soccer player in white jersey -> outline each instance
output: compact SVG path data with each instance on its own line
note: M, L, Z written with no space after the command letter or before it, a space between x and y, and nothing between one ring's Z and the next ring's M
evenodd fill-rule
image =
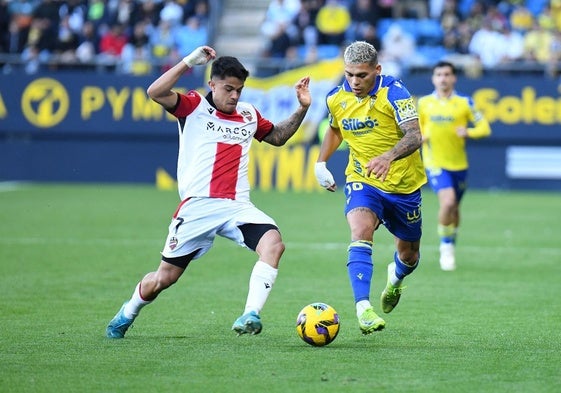
M179 135L179 148L177 174L178 186L181 202L173 216L158 269L145 275L135 288L130 299L126 301L105 329L108 338L122 338L143 307L152 302L160 293L178 280L192 260L202 257L212 246L217 235L227 238L257 253L258 259L253 268L249 281L249 289L243 314L234 323L231 329L239 334L259 334L262 329L260 314L277 276L279 261L285 249L279 230L274 220L251 203L249 196L248 168L249 150L253 139L281 147L299 128L311 103L309 88L309 77L304 77L295 84L296 96L300 106L288 118L275 124L264 118L253 105L239 100L249 71L234 57L216 57L216 51L208 46L200 46L152 83L147 90L148 96L177 118ZM210 92L204 96L193 90L183 94L173 90L180 77L193 66L206 64L213 59L209 83Z

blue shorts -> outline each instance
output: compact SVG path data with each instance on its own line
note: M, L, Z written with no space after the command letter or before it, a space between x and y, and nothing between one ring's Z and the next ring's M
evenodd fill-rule
M385 193L370 185L359 182L346 183L345 190L346 200L345 215L350 211L358 207L365 207L371 210L375 213L382 223L393 235L402 240L413 242L421 240L422 224L421 206L422 202L421 191L418 190L410 194L399 194Z
M467 170L455 171L451 171L443 169L427 169L426 171L430 186L435 193L442 189L449 188L453 188L455 191L457 201L460 202L466 190L467 184L466 180L468 172Z

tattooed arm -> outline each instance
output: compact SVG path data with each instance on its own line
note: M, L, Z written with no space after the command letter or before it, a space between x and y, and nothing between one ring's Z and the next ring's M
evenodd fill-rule
M300 126L306 114L311 103L311 96L308 88L310 79L309 77L305 77L300 79L295 86L297 98L299 102L300 106L291 116L275 125L273 129L264 139L265 142L275 146L282 146L294 135Z
M373 174L382 181L384 181L389 171L391 162L408 156L419 149L422 143L422 136L420 131L420 127L418 119L413 119L403 123L400 127L404 135L400 141L390 150L381 155L370 160L367 165L367 175L369 176Z

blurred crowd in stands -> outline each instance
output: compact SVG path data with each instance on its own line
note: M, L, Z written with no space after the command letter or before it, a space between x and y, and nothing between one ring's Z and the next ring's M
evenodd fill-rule
M400 76L414 68L427 69L443 58L452 61L469 76L477 76L486 71L537 72L552 76L558 75L561 56L561 0L370 0L271 0L261 30L267 41L262 57L272 59L285 59L284 65L288 67L315 62L319 59L337 56L346 44L354 40L364 40L370 42L379 50L381 63L386 73Z
M0 0L0 63L3 73L8 74L18 63L30 75L42 69L75 69L82 70L86 67L101 68L127 74L139 75L151 73L154 67L165 70L199 45L208 44L209 2L205 0Z
M477 76L488 70L536 72L552 76L559 75L561 55L561 0L270 0L260 31L266 44L259 56L259 62L275 65L266 69L269 74L340 55L345 45L354 40L366 40L378 48L385 73L400 76L415 69L428 69L440 59L451 60L468 75ZM43 69L82 69L86 67L107 69L126 74L140 75L165 70L199 45L210 43L210 0L0 0L0 66L6 75L16 64L31 74Z

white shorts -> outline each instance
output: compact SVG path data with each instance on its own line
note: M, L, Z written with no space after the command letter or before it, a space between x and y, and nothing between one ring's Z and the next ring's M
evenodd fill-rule
M250 202L245 202L227 199L207 198L191 198L179 206L174 218L169 226L169 230L162 254L165 258L175 258L187 255L199 249L193 259L201 258L212 247L216 234L232 240L241 246L247 248L244 242L243 234L238 227L244 224L269 224L277 226L274 220L256 207Z

